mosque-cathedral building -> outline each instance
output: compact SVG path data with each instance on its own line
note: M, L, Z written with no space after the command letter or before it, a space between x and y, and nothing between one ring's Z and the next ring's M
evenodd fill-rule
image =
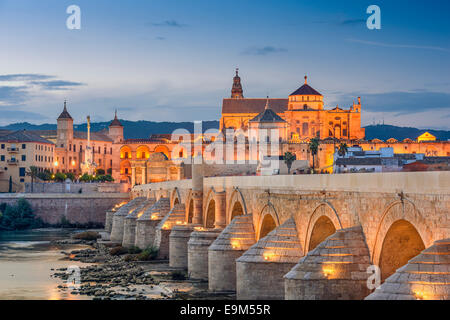
M383 141L376 139L369 141L365 140L365 129L361 127L361 118L362 106L360 97L347 109L338 108L324 109L324 96L309 85L306 75L304 84L287 98L245 98L240 77L236 69L230 97L223 100L219 132L225 135L226 129L233 129L239 134L247 136L246 144L250 142L248 133L258 129L277 130L280 141L279 156L283 155L288 151L295 154L297 160L305 160L312 166L312 158L308 144L311 138L318 137L320 141L318 153L315 159L314 167L322 171L332 172L335 152L337 143L344 142L350 146L358 145L365 151L372 151L391 146L396 154L423 154L428 157L450 157L450 143L446 141L438 141L429 133L401 141L390 139ZM190 177L190 169L186 159L189 151L193 155L195 148L188 151L180 146L180 139L172 139L170 134L165 133L137 139L125 139L123 127L116 113L108 128L98 132L85 132L74 130L73 120L64 102L63 110L57 120L57 130L35 131L27 135L27 143L32 143L32 136L43 138L45 143L54 143L49 149L53 155L40 156L36 155L34 166L54 172L69 172L79 175L83 172L83 163L86 159L86 151L89 144L91 157L96 169L102 169L113 176L114 180L134 185L169 180L177 180ZM5 148L0 149L0 181L5 180L8 172L2 161L13 166L20 166L18 155L11 156L9 150L14 150L16 144L21 144L17 137L24 134L10 134L11 138L3 133L0 139ZM213 139L205 135L201 137L203 143L202 152ZM235 174L256 174L246 166L244 171ZM28 182L29 178L24 175L14 183ZM189 134L187 139L191 142L199 138ZM44 143L35 137L33 144ZM217 176L224 172L210 173ZM251 157L247 151L246 161Z

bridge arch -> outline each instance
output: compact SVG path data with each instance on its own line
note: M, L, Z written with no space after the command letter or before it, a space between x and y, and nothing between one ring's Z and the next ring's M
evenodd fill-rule
M259 218L260 223L259 224L259 228L257 229L257 233L256 237L258 240L264 237L278 226L280 225L280 222L275 208L272 203L269 202L263 209Z
M178 188L175 188L172 192L170 198L171 208L173 208L176 204L180 204L181 202L181 198L180 193Z
M227 210L227 224L229 224L235 216L242 215L246 215L248 214L246 204L244 198L241 193L239 189L236 188L233 192L228 203Z
M214 228L215 222L215 192L213 188L211 188L208 192L206 198L205 198L203 214L204 227L209 228Z
M185 205L185 221L187 221L187 223L192 223L193 213L193 203L192 190L189 190L189 192L186 198Z
M399 200L388 204L385 209L377 229L372 252L372 263L381 267L382 261L385 267L387 264L387 258L386 254L390 251L386 251L391 247L395 247L397 242L402 241L406 247L417 248L421 248L419 238L422 242L425 248L431 246L434 240L433 235L421 213L411 201L404 199L403 201ZM386 271L383 275L385 276L389 273ZM405 254L406 257L413 253ZM396 262L397 267L400 262ZM404 258L400 261L403 261L407 258Z
M379 258L379 265L381 272L381 280L383 281L388 277L397 271L396 270L408 263L408 261L422 252L425 248L424 243L416 229L410 222L403 220L398 220L393 223L388 230L384 239Z
M311 251L319 244L342 227L339 217L335 209L327 202L321 202L314 210L309 220L308 226L306 232L306 237L304 241L304 247L307 252Z

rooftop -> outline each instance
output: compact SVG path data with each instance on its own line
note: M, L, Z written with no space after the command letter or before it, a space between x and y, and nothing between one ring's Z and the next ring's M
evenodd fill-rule
M49 144L53 144L52 142L48 140L43 138L39 135L35 133L31 132L33 131L19 130L21 131L17 131L1 136L0 137L0 141L5 142L19 143L22 142L35 142Z

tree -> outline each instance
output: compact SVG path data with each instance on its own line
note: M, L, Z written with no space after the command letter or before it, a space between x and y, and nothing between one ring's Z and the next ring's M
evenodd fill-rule
M284 161L287 166L288 170L288 174L290 174L290 172L293 162L296 160L296 156L290 152L289 151L285 153L284 157Z
M66 174L66 178L70 179L72 181L76 180L75 179L75 175L72 173L70 172Z
M96 175L105 175L105 170L100 168L101 169L96 169Z
M309 149L313 158L313 173L315 170L315 157L318 153L318 151L320 143L319 138L315 137L316 138L312 138L309 143Z
M64 182L66 179L67 178L65 174L60 172L59 172L55 174L54 179L55 181L60 182Z
M39 169L35 166L31 166L27 172L26 170L26 175L31 177L31 193L35 192L34 191L34 182L35 178L37 178L39 174Z
M338 152L339 156L343 157L347 154L348 150L348 145L345 143L340 143L340 145L338 147Z

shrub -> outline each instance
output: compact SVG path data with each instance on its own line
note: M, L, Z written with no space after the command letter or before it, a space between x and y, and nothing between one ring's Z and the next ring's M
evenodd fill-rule
M121 246L117 246L113 248L109 251L112 256L117 256L122 255L128 253L128 250L125 248Z
M136 261L136 256L132 254L129 254L124 257L124 261L127 262Z
M178 271L173 271L171 274L172 281L173 280L185 280L186 278L186 277L185 273Z
M36 218L32 210L30 203L22 198L18 200L16 205L8 205L2 204L0 207L0 211L2 211L2 215L0 223L0 227L3 229L12 230L23 230L27 229L43 227L44 225L43 221L39 218Z
M59 172L54 175L54 180L58 182L63 182L65 181L67 177L64 173Z
M73 236L73 239L76 239L89 241L96 240L102 237L100 235L98 232L91 231L87 231L85 232L78 233Z
M70 179L71 181L75 181L75 175L72 173L70 172L66 174L66 178Z
M128 253L133 254L138 254L142 252L142 251L143 250L138 247L134 246L128 249Z
M156 259L157 256L159 251L156 247L148 247L140 253L137 258L141 261L147 261Z

